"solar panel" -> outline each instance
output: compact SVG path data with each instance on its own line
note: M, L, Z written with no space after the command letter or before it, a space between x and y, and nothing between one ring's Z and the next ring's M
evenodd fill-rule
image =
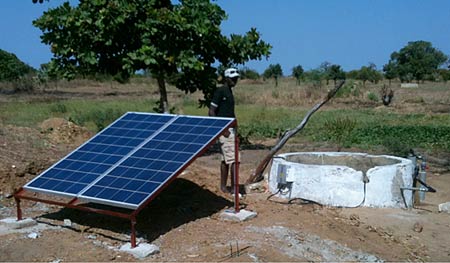
M220 134L224 129L232 124L233 118L182 116L165 114L134 113L130 112L124 115L91 139L33 180L24 186L25 189L76 197L93 202L128 208L137 208L182 170Z

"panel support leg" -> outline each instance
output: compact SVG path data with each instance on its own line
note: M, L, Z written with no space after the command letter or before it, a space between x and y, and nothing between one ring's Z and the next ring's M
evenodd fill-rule
M234 175L234 193L235 213L238 213L240 209L239 206L239 162L240 164L239 155L239 141L238 136L237 125L236 123L235 130L235 161L234 170L235 168Z
M18 221L22 220L22 212L20 204L21 200L17 197L15 197L16 204L17 210L17 219Z
M131 219L131 247L134 248L136 247L136 232L135 227L136 223L136 219L137 218L133 217Z

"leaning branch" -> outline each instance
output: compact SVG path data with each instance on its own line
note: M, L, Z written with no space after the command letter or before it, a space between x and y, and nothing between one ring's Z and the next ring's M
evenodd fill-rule
M250 176L246 182L248 184L254 183L263 180L263 173L273 156L284 146L288 139L289 139L296 134L301 130L302 130L307 123L313 113L314 113L330 100L337 92L341 88L345 82L345 80L340 81L333 89L329 91L327 95L321 102L317 104L311 109L309 111L306 115L302 121L295 129L289 130L282 136L274 147L270 151L266 156L259 164L256 169L255 173Z

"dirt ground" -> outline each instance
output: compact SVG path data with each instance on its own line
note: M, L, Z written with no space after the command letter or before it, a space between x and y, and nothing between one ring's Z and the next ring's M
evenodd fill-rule
M138 242L152 243L160 247L160 252L145 259L152 261L372 261L380 260L395 261L450 261L450 215L437 212L437 204L450 201L450 172L441 167L430 166L428 182L439 191L434 194L428 194L424 203L414 209L336 208L298 201L292 203L272 197L265 191L249 193L242 198L242 207L258 213L257 217L249 221L238 223L223 221L218 218L220 212L233 206L233 197L219 191L219 155L212 150L198 159L148 206L138 215L137 224ZM18 232L0 231L0 261L140 261L131 255L117 250L130 239L130 223L126 220L29 201L22 201L24 217L32 217L40 223L38 228ZM92 135L87 130L60 119L51 119L44 122L39 129L3 126L0 133L0 190L0 219L16 216L15 203L11 196L13 192ZM241 181L245 180L268 150L242 150ZM285 147L290 151L320 150L320 147L304 144ZM65 219L72 221L70 227L64 224Z

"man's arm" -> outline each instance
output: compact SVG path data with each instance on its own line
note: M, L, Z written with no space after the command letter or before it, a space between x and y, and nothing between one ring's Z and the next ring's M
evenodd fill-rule
M216 116L216 113L217 107L216 107L212 105L210 105L208 113L209 116Z

